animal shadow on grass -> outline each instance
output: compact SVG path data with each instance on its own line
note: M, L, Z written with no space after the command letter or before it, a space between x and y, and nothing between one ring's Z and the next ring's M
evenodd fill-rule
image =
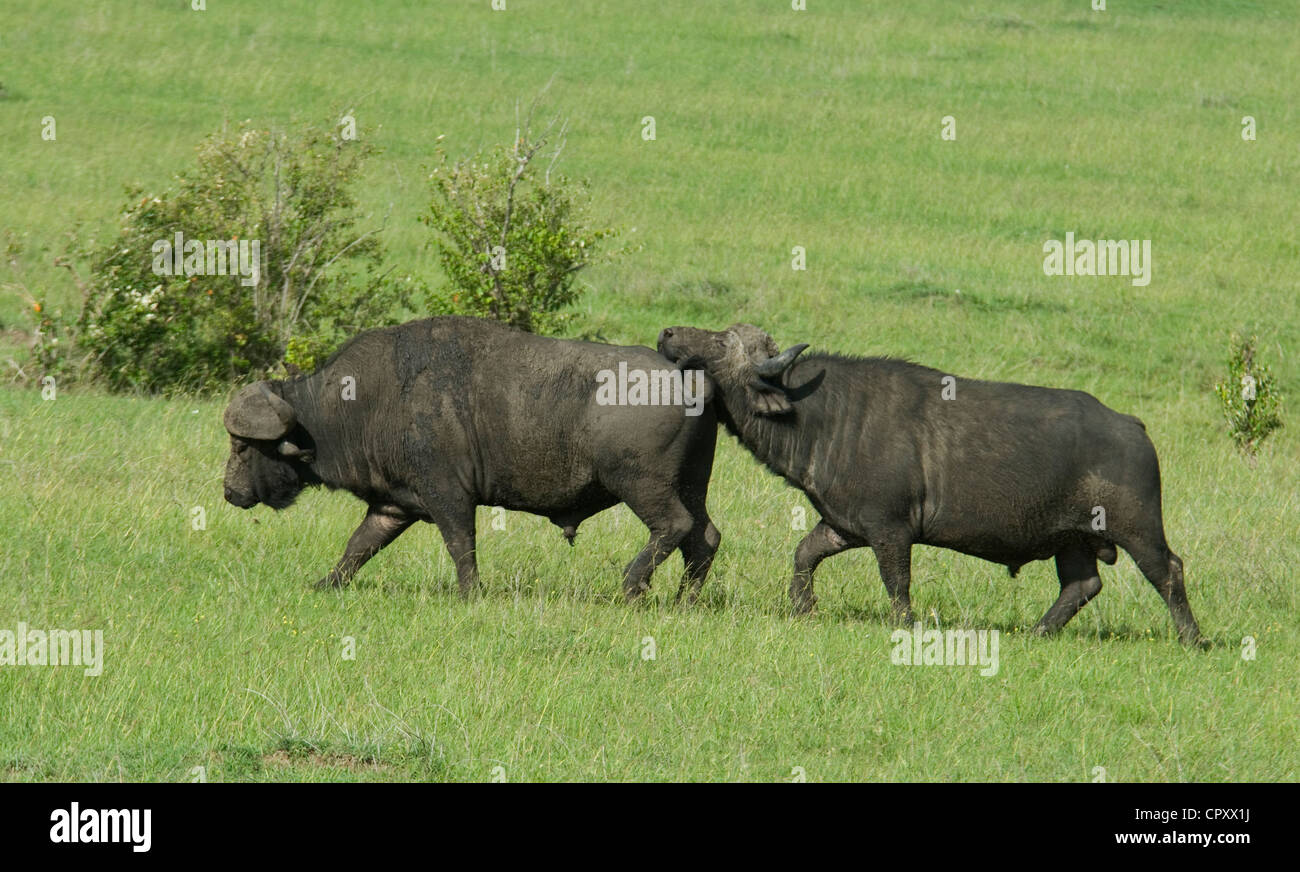
M548 583L546 579L527 580L528 573L504 570L495 578L486 575L471 595L471 600L506 601L557 597L579 604L658 611L663 610L725 612L737 605L724 577L713 574L706 581L695 603L688 603L685 595L677 597L681 568L661 567L664 579L630 604L625 602L619 580L623 566L620 560L608 559L604 570L585 577L569 579L569 584ZM1173 629L1159 624L1135 625L1126 623L1090 628L1073 622L1052 636L1038 636L1032 631L1038 619L1027 616L1022 619L983 621L976 615L951 620L918 604L914 609L914 622L919 620L925 629L963 629L994 630L1009 636L1041 639L1045 644L1058 639L1094 639L1100 642L1178 642ZM857 605L837 603L832 609L820 604L811 616L795 616L785 600L771 614L795 620L806 618L873 625L888 630L913 628L895 623L889 604ZM454 574L423 578L390 575L377 579L354 578L347 588L362 589L377 585L385 596L408 596L416 590L451 599L460 599ZM1238 646L1238 642L1222 633L1215 637L1203 636L1197 649L1211 650Z
M943 630L954 629L995 630L1004 635L1039 640L1046 644L1056 640L1072 639L1077 640L1091 639L1101 642L1123 642L1146 643L1163 641L1178 645L1177 633L1171 628L1156 624L1145 626L1125 624L1088 628L1083 623L1078 626L1068 625L1054 635L1039 636L1033 632L1037 619L980 621L976 615L967 620L949 620L928 610L922 612L918 606L914 611L914 622L919 619L924 630L937 629ZM902 626L896 624L889 606L840 606L832 612L820 611L823 616L878 625L890 631L901 628L910 630L912 625ZM1233 641L1222 636L1215 638L1203 637L1198 648L1205 650L1236 645Z
M871 625L878 625L891 631L897 628L893 620L892 612L888 606L877 607L865 606L841 605L833 609L828 609L819 604L811 617L818 618L854 622ZM793 615L792 607L787 603L785 607L785 612L793 617L802 617Z
M624 598L621 580L625 561L621 557L608 559L604 568L596 571L572 570L562 578L538 577L534 572L508 567L483 572L478 585L470 594L470 601L516 602L526 600L559 598L575 604L653 609L705 609L709 611L721 611L731 607L730 597L723 585L715 583L712 577L706 581L696 602L689 604L685 595L677 598L682 567L667 565L656 572L654 585L629 606ZM425 575L413 575L402 572L384 572L381 577L377 571L369 575L358 574L343 588L329 588L333 592L377 589L385 596L408 597L414 594L460 599L455 573L441 572Z
M1177 634L1171 627L1154 624L1150 626L1131 626L1126 623L1116 626L1104 626L1086 633L1080 632L1079 636L1088 636L1099 641L1164 642L1178 643ZM1236 645L1224 636L1212 637L1202 634L1199 644L1191 647L1195 650L1208 651ZM1069 632L1068 625L1061 633Z

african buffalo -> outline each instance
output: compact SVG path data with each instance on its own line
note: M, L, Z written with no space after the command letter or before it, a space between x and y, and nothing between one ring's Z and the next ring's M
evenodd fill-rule
M623 501L651 530L648 544L624 569L624 593L631 600L647 589L654 569L673 549L680 549L686 566L681 589L695 599L721 539L705 509L717 429L708 395L682 396L679 369L650 349L544 338L472 317L438 317L365 332L352 339L312 375L248 385L234 397L223 417L232 444L224 482L226 501L245 509L262 502L277 510L289 507L306 485L348 490L370 507L335 568L316 586L343 586L362 565L418 519L437 524L456 567L460 592L467 596L477 583L475 509L481 504L543 515L562 528L571 545L579 523L600 511ZM601 396L600 376L617 370L665 373L677 377L676 405L629 404L627 395ZM701 372L696 386L711 390Z
M757 459L806 494L822 519L796 548L790 593L796 612L814 607L812 575L821 560L852 547L872 547L897 620L910 622L910 550L915 543L938 546L1006 565L1013 576L1024 563L1054 556L1062 592L1034 629L1042 635L1060 630L1101 588L1096 559L1114 564L1118 546L1126 550L1164 598L1184 643L1196 643L1200 634L1185 593L1182 562L1167 546L1162 522L1160 477L1156 452L1139 419L1110 410L1086 392L963 379L901 360L814 354L796 360L807 345L797 345L782 353L769 335L751 325L739 324L721 332L674 326L660 332L659 352L684 367L703 367L713 378L718 419Z

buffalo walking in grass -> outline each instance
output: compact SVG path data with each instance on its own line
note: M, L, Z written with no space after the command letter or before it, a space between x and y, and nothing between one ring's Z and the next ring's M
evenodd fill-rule
M817 354L799 358L806 344L783 351L758 327L739 324L718 333L689 327L669 327L659 334L659 352L684 367L702 367L713 377L718 420L766 466L806 494L822 519L796 548L790 594L797 613L814 607L813 573L823 559L853 547L872 547L897 620L910 623L910 554L913 544L938 546L1006 565L1013 576L1026 562L1055 557L1061 594L1034 628L1043 635L1060 630L1102 587L1096 560L1114 564L1119 546L1128 552L1166 602L1182 640L1190 645L1201 638L1184 589L1182 561L1167 546L1162 520L1160 476L1156 452L1140 420L1108 409L1088 393L964 379L900 360Z
M223 416L231 447L224 483L226 501L245 509L262 502L277 510L290 506L305 486L318 485L350 491L369 507L339 562L317 586L343 586L361 566L417 520L436 523L456 568L460 592L467 596L477 583L475 509L481 504L544 515L561 528L571 544L581 521L622 501L650 528L649 542L624 570L624 593L631 600L647 589L656 566L676 548L686 561L682 589L695 599L721 539L705 508L717 430L706 379L686 380L684 396L679 369L650 349L539 337L481 319L443 316L370 331L355 337L312 375L248 385L236 395ZM606 391L611 372L675 376L677 391L655 397Z

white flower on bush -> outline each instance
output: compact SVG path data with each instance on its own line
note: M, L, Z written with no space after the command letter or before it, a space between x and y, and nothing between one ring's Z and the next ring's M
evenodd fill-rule
M156 316L159 301L163 294L163 285L159 284L147 293L143 294L133 288L129 288L126 295L132 306L138 312L145 312L145 320L153 320Z

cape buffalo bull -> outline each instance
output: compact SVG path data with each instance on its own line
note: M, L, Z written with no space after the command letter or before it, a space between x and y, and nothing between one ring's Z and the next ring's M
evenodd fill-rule
M335 567L317 586L342 586L367 561L418 519L436 524L455 564L461 594L467 596L478 580L475 552L475 508L481 504L544 515L561 528L571 543L581 521L622 501L651 529L648 544L625 568L624 591L629 600L644 592L657 565L674 549L680 549L687 567L681 585L695 599L721 539L705 509L717 430L704 375L683 385L678 368L650 349L539 337L474 317L439 317L366 332L353 338L312 375L248 385L234 397L223 417L232 442L224 482L226 501L245 509L262 502L277 510L289 507L306 485L348 490L370 507ZM616 370L675 375L678 393L649 399L675 404L646 405L644 393L599 396L601 374ZM692 381L702 393L691 398Z
M822 519L796 548L790 594L797 613L814 607L812 574L823 559L852 547L872 547L897 620L910 622L910 548L916 544L938 546L1007 565L1013 576L1025 562L1055 557L1061 592L1034 630L1042 635L1060 630L1101 588L1096 559L1114 564L1118 546L1126 550L1165 600L1184 643L1195 643L1200 635L1184 590L1182 562L1167 546L1162 523L1160 478L1156 453L1139 419L1115 412L1084 392L962 379L901 360L815 354L796 360L807 345L797 345L782 353L769 336L752 325L738 324L720 333L681 326L661 331L659 352L684 367L704 367L714 380L717 417L761 462L806 494Z

